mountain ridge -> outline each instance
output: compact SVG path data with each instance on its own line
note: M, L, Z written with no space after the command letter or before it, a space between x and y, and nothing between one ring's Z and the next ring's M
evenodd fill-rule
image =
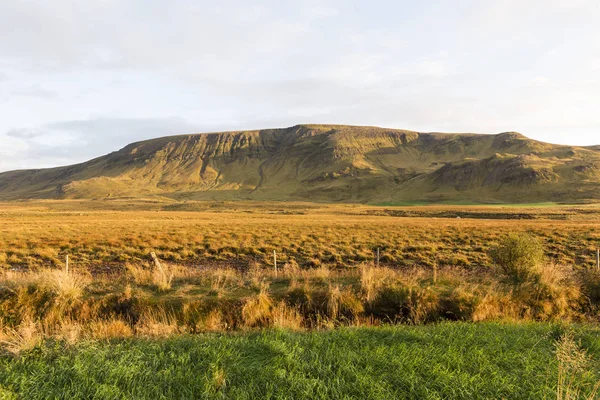
M505 202L557 201L562 202L597 201L600 197L600 146L579 146L557 145L532 140L517 132L493 134L421 132L405 130L358 126L303 124L287 128L174 135L132 143L115 152L78 164L55 168L11 171L0 173L0 200L52 198L90 198L164 196L180 200L294 200L360 202L448 201Z

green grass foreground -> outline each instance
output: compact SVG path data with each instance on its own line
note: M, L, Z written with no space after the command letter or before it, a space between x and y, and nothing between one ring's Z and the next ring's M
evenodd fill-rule
M0 356L0 398L46 399L51 398L128 399L181 399L204 398L249 399L290 398L296 399L355 398L366 399L427 398L488 398L533 399L556 398L558 363L554 351L554 342L568 329L573 329L576 341L592 359L582 376L583 387L592 387L600 378L600 327L591 325L565 326L541 323L506 324L502 323L444 323L435 325L368 328L344 328L336 330L298 333L274 330L232 334L212 334L155 339L132 339L109 342L83 342L72 347L50 342L18 357Z

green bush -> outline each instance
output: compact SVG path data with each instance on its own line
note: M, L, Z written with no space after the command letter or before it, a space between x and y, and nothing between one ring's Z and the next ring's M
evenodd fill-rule
M531 235L523 233L516 234L512 233L500 242L501 243L490 251L490 255L494 263L501 268L504 273L510 278L520 282L526 280L536 273L539 266L543 262L544 252L543 247L538 239Z

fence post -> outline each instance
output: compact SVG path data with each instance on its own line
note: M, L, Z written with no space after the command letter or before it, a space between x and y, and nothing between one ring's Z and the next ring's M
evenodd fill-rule
M156 252L151 252L151 256L156 266L161 273L166 277L166 275L164 270L158 258L155 253Z
M438 263L437 258L435 261L434 259L433 270L433 282L434 284L437 283L437 275Z
M277 277L277 257L276 250L273 250L274 267L275 271L275 277Z

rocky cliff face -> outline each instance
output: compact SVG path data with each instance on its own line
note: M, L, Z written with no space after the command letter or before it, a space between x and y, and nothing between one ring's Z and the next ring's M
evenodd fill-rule
M255 131L196 134L160 138L131 144L116 152L78 165L50 169L15 171L0 174L0 199L47 198L98 198L132 196L165 196L180 199L247 199L378 202L413 201L591 201L600 199L600 152L597 147L579 147L552 145L531 140L517 133L492 135L425 133L369 127L322 125L300 125L289 128Z

